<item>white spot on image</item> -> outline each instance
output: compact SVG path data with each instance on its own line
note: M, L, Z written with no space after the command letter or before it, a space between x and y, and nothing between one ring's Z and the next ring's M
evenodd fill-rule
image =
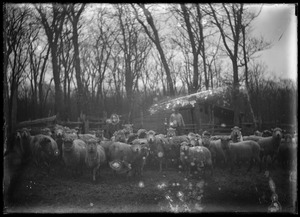
M144 182L140 181L138 185L141 189L142 188L145 187Z

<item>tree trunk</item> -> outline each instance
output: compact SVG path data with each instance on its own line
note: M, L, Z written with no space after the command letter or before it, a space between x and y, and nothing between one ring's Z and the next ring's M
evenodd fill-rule
M44 113L43 110L44 109L43 106L43 84L41 81L39 84L39 104L40 102L39 111L40 117L43 117Z
M136 11L137 19L141 24L144 28L148 36L152 41L155 45L160 55L165 71L167 77L167 81L170 95L173 96L175 95L175 92L173 83L170 70L165 56L162 48L160 42L161 41L159 37L158 32L156 28L151 14L149 10L147 9L146 8L144 4L140 4L138 5L142 8L147 21L151 28L153 32L154 36L154 38L148 30L144 23L138 18L137 11ZM134 7L133 7L135 10L137 10Z
M202 14L200 10L199 4L197 4L197 13L199 17L199 25L200 37L200 41L201 45L199 45L201 50L203 63L204 73L205 81L205 85L207 91L209 88L209 79L207 71L206 62L206 57L205 44L203 32L202 19Z
M81 79L81 71L79 54L78 35L77 25L78 21L78 20L73 22L73 36L74 54L74 60L77 84L78 92L78 96L77 100L79 101L77 103L78 107L78 111L80 115L82 111L85 115L86 113L86 100L84 92L83 85Z
M61 88L60 79L57 56L57 45L53 43L50 44L51 48L52 64L53 71L53 75L55 86L55 113L59 115L60 117L63 113L63 109L62 111L63 105L62 92Z
M9 101L9 108L8 116L9 114L8 123L8 131L9 133L13 133L15 131L17 122L17 89L17 85L16 80L15 82L13 78L11 89L11 95Z
M236 59L234 59L232 60L233 66L233 71L234 75L233 86L232 98L234 110L234 124L235 126L239 126L240 122L239 121L240 108L239 107L239 89L238 72L238 67Z
M193 79L193 83L191 93L193 93L197 92L198 88L198 80L199 76L198 65L198 52L196 48L195 40L192 32L191 25L188 12L186 6L183 4L181 4L181 10L182 8L184 18L186 25L187 30L191 44L192 51L193 57L193 72L194 70Z
M243 44L243 51L245 67L245 78L246 92L247 98L246 96L247 101L250 111L254 125L254 128L257 129L257 122L254 113L250 98L249 91L248 73L248 62L246 54L246 50L245 33L245 26L242 26Z

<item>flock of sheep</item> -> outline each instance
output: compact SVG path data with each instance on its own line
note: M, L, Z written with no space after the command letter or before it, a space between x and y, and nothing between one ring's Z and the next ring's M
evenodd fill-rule
M227 136L211 136L209 132L205 131L201 135L193 133L186 135L177 136L174 129L169 128L166 135L156 133L152 130L139 129L137 133L133 133L132 125L125 126L124 129L116 131L110 139L105 138L102 131L95 132L90 134L79 134L77 130L57 125L51 130L47 128L42 130L39 135L31 135L29 129L23 129L16 132L8 138L7 145L4 155L5 172L4 179L4 184L9 192L18 176L29 162L33 162L38 166L44 166L49 172L55 163L59 162L67 168L73 176L79 176L88 168L91 172L93 181L95 181L100 171L100 167L105 166L110 167L115 174L122 173L139 176L143 175L145 165L150 165L155 167L160 172L169 166L176 167L185 172L188 177L193 170L196 173L209 169L212 176L213 174L213 168L219 165L229 165L231 173L236 165L240 165L245 162L249 163L248 172L252 167L253 163L257 163L260 172L264 162L267 162L267 158L271 157L272 163L276 160L283 165L292 164L296 160L297 146L297 135L285 134L280 128L276 128L271 132L267 132L261 133L256 131L254 135L246 136L242 136L241 129L237 127L232 128L231 134Z

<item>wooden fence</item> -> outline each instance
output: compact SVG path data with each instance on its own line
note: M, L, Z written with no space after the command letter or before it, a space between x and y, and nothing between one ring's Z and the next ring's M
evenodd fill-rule
M108 129L108 125L106 122L106 118L95 117L91 116L86 116L84 115L78 118L78 121L60 121L55 114L54 116L33 120L26 121L18 123L17 126L18 129L25 128L30 128L34 131L38 131L42 128L48 127L51 128L56 124L57 124L71 128L79 127L81 131L87 133L93 131L103 130L106 132ZM137 118L133 121L133 129L135 133L139 129L143 128L147 130L153 130L159 133L166 133L167 126L165 123L168 119L171 114L167 112L157 115L150 116L152 115L145 116L141 115L141 117ZM213 135L227 135L231 133L231 129L234 125L226 125L205 124L201 124L200 130L196 124L186 124L184 131L185 133L192 132L197 133L201 133L205 130L209 131ZM289 133L293 133L297 130L295 125L290 124L270 123L263 123L260 130L269 129L279 127ZM254 133L254 123L243 123L239 126L243 129L242 130L243 135L250 135Z

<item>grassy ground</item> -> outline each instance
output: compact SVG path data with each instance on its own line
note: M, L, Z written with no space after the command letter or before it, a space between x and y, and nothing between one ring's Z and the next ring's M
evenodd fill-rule
M93 183L91 173L87 171L79 178L72 178L65 169L55 169L49 176L36 169L30 168L26 172L24 178L19 187L16 201L12 204L5 204L4 213L76 213L139 212L253 212L267 212L270 205L272 192L269 185L269 178L263 173L258 173L256 167L250 172L246 174L246 168L236 169L231 175L227 169L221 168L215 168L213 176L208 173L205 177L199 174L193 177L186 178L184 174L178 171L174 167L159 174L156 169L146 169L143 177L139 178L135 177L127 177L123 174L114 175L110 168L102 168L101 174L96 183ZM290 173L279 168L270 172L270 176L275 184L275 190L278 196L278 200L282 207L282 212L294 212L294 208L292 204L292 196L295 195L294 182L290 180Z

